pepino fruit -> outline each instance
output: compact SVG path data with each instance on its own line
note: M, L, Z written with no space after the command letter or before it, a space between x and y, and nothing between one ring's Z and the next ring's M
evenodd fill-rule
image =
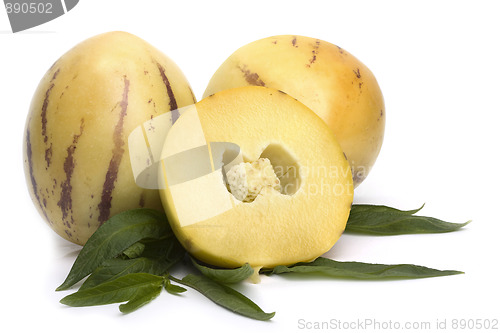
M355 57L342 48L322 40L299 36L284 35L261 39L246 45L234 52L219 68L211 79L204 93L204 97L225 89L252 85L269 87L281 90L302 102L320 116L334 132L351 165L355 187L365 179L376 160L382 145L385 125L385 108L382 93L375 77L371 71Z
M157 190L147 190L136 186L131 169L127 141L129 132L143 122L155 116L195 102L190 86L180 69L168 58L152 46L136 36L123 32L109 32L86 40L74 47L55 62L42 79L33 97L26 123L24 141L24 163L26 177L31 196L38 210L54 231L67 240L79 244L84 244L97 228L111 216L125 210L142 207L161 209L161 201ZM171 117L176 118L179 114L172 112Z
M172 127L164 141L160 174L160 193L170 223L178 239L192 255L206 263L222 267L237 267L247 263L254 267L271 267L313 260L330 249L344 231L353 199L353 187L350 167L332 131L312 110L283 92L266 87L244 87L226 90L207 97L185 111Z

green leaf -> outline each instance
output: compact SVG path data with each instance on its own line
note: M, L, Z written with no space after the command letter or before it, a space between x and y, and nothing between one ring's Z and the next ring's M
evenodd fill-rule
M194 265L202 274L211 279L218 282L227 284L231 284L240 282L252 276L254 270L248 263L238 268L232 269L213 268L205 266L198 262L192 257L192 261Z
M163 275L174 265L182 259L185 255L185 251L175 237L172 235L164 239L144 242L145 246L141 257L133 259L114 258L105 260L85 281L80 288L80 290L95 286L101 283L106 282L121 276L132 273L148 273L156 275Z
M300 263L289 266L278 266L268 273L273 274L292 273L317 273L324 274L331 277L338 278L369 279L367 280L392 279L409 279L435 277L462 274L463 272L452 270L439 270L422 266L407 264L388 265L382 264L376 264L356 262L342 262L320 257L314 261L309 263Z
M187 291L186 289L180 286L172 284L168 278L165 282L165 287L166 291L172 294L178 294Z
M167 261L168 262L175 263L182 259L185 256L186 252L173 233L169 233L167 237L157 240L143 241L145 245L145 248L141 255L143 257Z
M125 312L128 312L144 304L147 299L151 300L153 294L157 295L159 290L161 291L164 281L164 277L143 273L132 273L99 285L95 287L76 292L65 297L59 301L63 304L75 307L102 305L128 301L132 301L130 305L125 305Z
M431 233L441 233L455 231L467 225L470 221L463 223L452 223L443 221L435 218L415 215L423 206L414 210L404 211L389 207L380 205L371 205L357 204L352 206L350 214L347 223L346 232L360 233L376 235L393 235L408 234Z
M134 297L126 303L119 306L119 309L121 312L126 314L134 311L146 304L150 302L154 299L161 293L162 287L157 285L153 285L149 287L144 287L140 289L135 297Z
M125 275L132 273L147 273L157 275L163 275L174 263L155 259L141 257L139 258L131 259L127 260L115 258L109 259L103 262L85 281L82 285L79 290L83 290L94 287L102 283L107 282Z
M159 239L167 235L172 232L164 214L154 210L148 209L137 209L123 212L112 217L99 228L89 239L76 259L65 281L56 290L64 290L69 288L92 272L106 260L117 256L133 244L145 238Z
M226 285L224 285L212 280L205 276L189 274L181 280L174 279L175 282L181 283L196 290L217 304L231 311L250 318L260 320L268 320L272 318L275 313L266 313L257 305L247 297Z
M145 246L144 244L140 242L137 242L133 244L125 250L123 251L123 255L130 259L132 259L140 257L143 252L145 248Z

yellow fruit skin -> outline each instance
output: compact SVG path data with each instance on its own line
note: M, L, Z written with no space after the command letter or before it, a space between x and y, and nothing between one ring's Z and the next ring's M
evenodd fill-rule
M382 145L385 125L385 108L382 93L374 75L365 65L345 50L333 44L317 39L302 36L282 35L262 39L243 46L231 55L219 68L210 80L203 97L225 89L253 85L270 87L281 90L294 97L316 112L328 125L333 131L351 165L355 187L365 179L376 160Z
M160 192L167 216L174 232L181 243L191 255L206 263L221 267L238 267L248 262L253 267L271 267L294 264L300 261L311 261L328 251L343 233L353 200L353 189L352 176L348 162L330 129L316 114L299 102L287 95L274 89L258 87L245 87L222 91L200 101L195 104L206 142L232 142L238 144L246 161L256 161L269 145L276 144L285 148L300 165L300 169L290 169L289 175L300 175L301 184L297 192L290 195L274 194L259 196L252 203L242 203L218 215L191 225L183 226L176 211L172 191L168 186ZM197 192L212 194L214 189L197 188ZM196 212L200 205L195 204L187 208ZM182 116L174 127L184 125ZM180 143L174 136L170 142ZM285 116L289 110L293 111L290 117ZM225 187L221 176L220 186ZM164 147L169 146L168 137ZM160 177L162 183L165 178ZM277 154L275 158L283 155Z
M33 97L26 123L23 146L25 175L31 196L37 209L52 229L64 238L74 243L83 245L98 227L110 217L124 210L142 207L162 209L158 191L139 188L135 183L130 164L127 140L129 133L141 123L155 116L195 102L190 86L180 69L167 57L142 39L124 32L109 32L88 39L75 46L55 62L42 79Z

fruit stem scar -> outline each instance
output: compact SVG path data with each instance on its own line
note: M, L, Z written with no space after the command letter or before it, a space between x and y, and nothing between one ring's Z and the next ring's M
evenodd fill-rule
M111 202L112 198L112 193L114 189L116 180L117 180L118 170L125 150L124 149L125 142L123 136L124 119L127 114L129 86L130 83L126 76L123 77L124 83L124 87L122 97L122 99L119 104L121 109L117 123L114 130L113 137L114 147L112 151L112 157L110 161L103 186L100 203L98 205L99 213L98 222L102 225L105 221L109 219L110 215Z

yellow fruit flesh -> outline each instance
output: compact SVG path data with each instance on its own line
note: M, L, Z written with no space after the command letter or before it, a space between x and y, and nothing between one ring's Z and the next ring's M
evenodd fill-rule
M26 177L31 196L41 215L58 234L69 241L83 245L98 227L108 218L124 210L142 207L162 209L161 202L157 191L142 189L135 184L130 165L127 141L128 134L141 123L159 114L195 102L189 84L177 66L167 57L140 38L124 32L112 32L93 37L75 46L54 63L42 79L34 95L27 120L24 144L24 160Z
M282 185L290 184L288 193L272 192L268 195L258 195L253 202L241 203L219 215L185 226L181 226L170 188L160 191L163 203L173 229L180 241L191 254L207 263L224 267L235 267L247 263L253 266L271 267L312 260L330 249L343 232L351 206L353 193L352 178L349 165L333 134L323 121L309 109L286 94L273 89L257 87L247 87L220 92L195 104L206 142L232 142L239 145L246 161L255 161L262 157L268 157L274 167L294 167L285 176L281 175ZM227 190L221 177L218 190ZM168 135L165 148L176 138ZM209 196L213 188L199 188L200 192L206 191ZM182 126L183 115L173 127ZM196 212L197 206L189 207Z
M385 109L383 97L375 77L367 67L345 50L330 43L316 39L306 37L285 35L265 38L246 45L234 52L219 68L211 79L204 94L204 97L226 89L252 85L269 87L281 90L302 102L320 116L334 132L353 169L354 185L358 185L366 178L378 155L382 144L385 125Z

